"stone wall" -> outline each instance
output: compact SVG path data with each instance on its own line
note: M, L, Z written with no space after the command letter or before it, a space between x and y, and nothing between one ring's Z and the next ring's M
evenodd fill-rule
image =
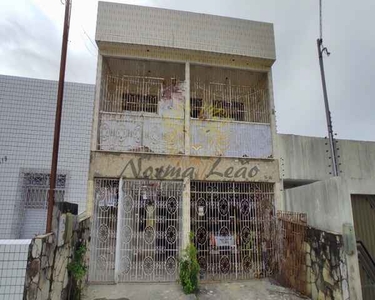
M67 267L73 257L77 244L89 245L90 235L90 218L84 218L78 221L77 217L73 226L74 230L71 236L65 239L67 241L62 245L58 245L56 235L52 233L44 235L36 236L31 242L29 249L24 295L24 299L29 300L42 300L49 299L54 300L75 299L70 296L73 294L74 284L72 279L68 271ZM87 250L85 257L86 263L89 255Z
M349 299L349 294L348 275L345 254L343 248L343 240L341 235L331 233L319 230L308 226L304 246L306 254L306 288L307 296L311 297L312 300L319 299L332 300Z

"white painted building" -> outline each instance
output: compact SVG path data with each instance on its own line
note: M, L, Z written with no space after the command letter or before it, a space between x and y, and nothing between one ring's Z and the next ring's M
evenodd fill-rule
M49 177L52 155L52 150L57 91L57 82L53 81L16 77L0 75L0 213L0 239L31 238L36 234L45 232L47 191L49 186ZM57 183L58 192L57 199L77 203L81 213L86 209L87 182L89 162L89 154L94 94L94 85L71 83L66 83L64 94L64 98L58 168L59 179Z

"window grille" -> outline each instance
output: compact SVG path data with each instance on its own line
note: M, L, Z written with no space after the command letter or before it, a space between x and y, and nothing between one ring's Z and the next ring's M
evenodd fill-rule
M50 175L43 173L25 173L23 179L23 199L25 208L40 209L47 208L48 203L48 194L50 183ZM64 200L65 189L66 181L66 175L60 174L57 177L56 185L55 202L60 202Z
M127 76L129 75L117 76L107 75L103 81L103 99L101 99L101 111L106 112L116 112L120 113L130 111L139 112L158 113L158 105L163 92L163 86L165 82L164 78L149 77L143 76Z
M268 97L267 89L254 88L249 86L231 85L230 83L224 83L226 84L212 82L207 84L200 82L198 78L191 86L191 92L190 105L191 109L190 114L191 118L206 119L221 119L235 121L263 123L270 123Z

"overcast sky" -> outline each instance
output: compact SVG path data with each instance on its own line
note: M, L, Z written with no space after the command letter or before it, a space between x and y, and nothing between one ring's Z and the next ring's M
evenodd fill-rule
M226 16L274 23L276 42L277 60L273 67L274 94L276 103L278 132L317 136L326 136L326 126L316 45L316 40L319 36L319 17L318 0L188 0L159 0L123 1L113 1ZM354 1L332 0L323 1L323 35L325 43L331 53L330 57L325 59L326 75L334 129L339 138L375 141L375 0ZM64 7L59 0L0 0L0 74L50 79L58 80ZM66 79L74 82L95 83L97 49L94 40L97 5L97 0L73 0L72 15Z

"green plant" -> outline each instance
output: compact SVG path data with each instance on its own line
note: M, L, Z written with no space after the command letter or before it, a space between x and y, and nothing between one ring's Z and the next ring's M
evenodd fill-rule
M180 261L180 272L179 277L183 290L185 294L190 294L196 292L198 289L198 280L199 272L200 268L197 259L197 250L193 242L193 235L191 232L190 237L190 242L187 246Z
M76 249L74 253L73 260L68 264L67 268L71 275L73 280L74 280L76 289L75 288L74 294L75 298L73 299L80 299L81 297L82 285L82 280L85 276L87 271L87 266L85 266L84 261L84 254L85 256L87 250L86 246L81 244Z

